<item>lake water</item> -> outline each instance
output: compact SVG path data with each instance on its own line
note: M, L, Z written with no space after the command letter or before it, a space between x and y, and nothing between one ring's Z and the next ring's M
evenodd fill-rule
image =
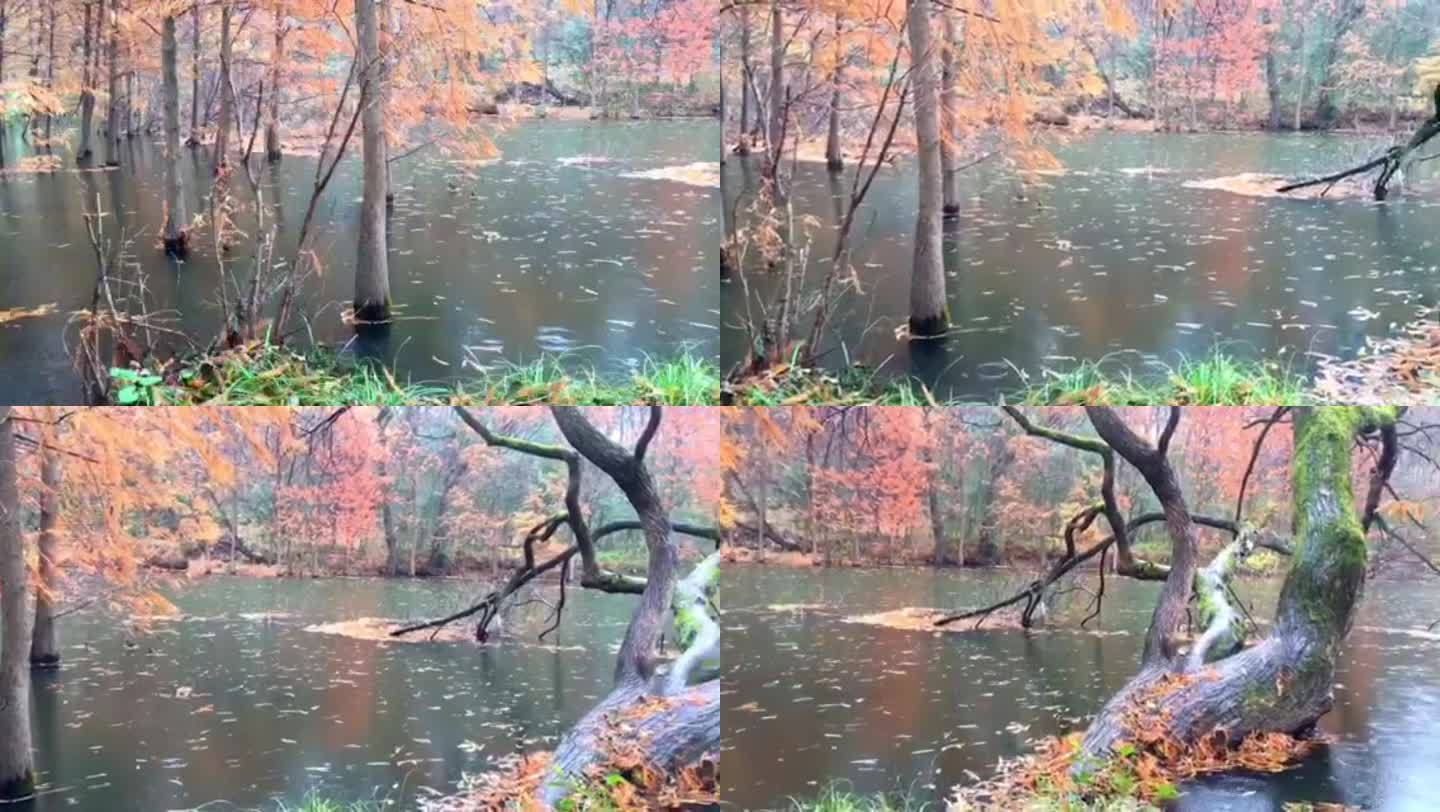
M719 148L718 128L712 120L686 121L584 122L536 121L513 124L495 136L502 160L486 166L461 165L432 150L394 163L392 181L398 196L389 224L391 285L397 320L385 341L365 348L416 381L461 375L464 364L494 365L561 353L617 377L649 357L669 358L688 345L697 355L714 358L718 350L719 293L714 264L721 228L714 189L624 175L711 159ZM137 140L123 155L120 171L0 176L0 310L56 304L56 315L0 325L0 403L76 403L82 392L64 348L68 312L89 306L96 271L82 216L100 198L110 235L122 228L135 239L133 254L146 270L156 308L179 310L179 326L203 343L218 331L218 270L208 230L198 235L184 264L168 259L155 245L163 210L159 146ZM351 301L360 185L358 159L342 164L317 212L317 243L326 272L310 284L303 300L319 341L339 347L354 334L341 320L341 307ZM261 171L267 200L278 201L281 254L289 260L311 188L316 158L297 154ZM208 183L208 153L197 150L183 159L192 213L201 209L195 171ZM242 173L232 183L237 198L249 196ZM13 161L20 144L12 126L7 156ZM252 214L237 216L240 228L253 229ZM248 244L230 258L243 268Z
M747 809L787 808L790 798L813 797L828 781L841 780L858 792L903 791L936 807L952 786L992 775L997 759L1027 753L1034 738L1080 730L1108 697L1133 675L1159 585L1110 578L1098 634L1074 631L1075 621L1043 632L991 631L944 635L846 623L843 616L910 606L943 608L979 605L1017 585L1022 574L936 572L929 570L796 570L727 566L724 641L724 753L729 781L721 791L728 804ZM1440 634L1413 634L1440 617L1440 591L1433 584L1372 581L1337 672L1336 706L1320 726L1336 738L1297 768L1277 775L1231 775L1182 788L1181 810L1272 810L1289 801L1332 802L1384 810L1434 810L1434 772L1440 753L1434 730L1440 722ZM1258 618L1270 618L1279 583L1243 581L1238 589ZM824 604L824 609L803 611L769 608L787 604Z
M1185 183L1249 172L1304 176L1350 166L1383 149L1384 139L1323 135L1098 133L1052 146L1064 173L1033 175L1024 184L995 158L962 173L962 216L946 226L945 265L954 332L946 342L904 343L895 336L907 317L916 199L913 159L880 173L855 224L855 263L865 293L848 295L832 328L829 365L859 361L887 372L913 374L947 395L988 399L1022 385L1016 369L1037 377L1043 369L1067 369L1080 360L1102 360L1144 372L1150 362L1176 363L1180 355L1206 355L1218 342L1235 355L1280 360L1298 370L1309 368L1318 354L1352 357L1370 336L1389 336L1439 299L1440 237L1434 227L1440 203L1433 169L1421 164L1406 193L1383 205L1360 199L1309 201L1252 197L1187 187ZM796 211L819 218L808 278L817 281L829 265L839 201L848 192L851 172L836 180L819 164L802 164L792 184ZM726 317L721 357L727 368L744 355L742 286L730 281L721 294ZM759 174L755 159L730 158L724 171L727 206L751 193ZM773 284L753 269L748 281L764 295Z
M133 633L88 610L61 620L62 670L35 678L33 720L36 763L44 791L32 809L145 810L268 807L272 798L294 805L311 788L339 800L389 798L410 809L418 795L454 789L463 772L481 773L503 754L553 748L559 735L610 689L617 649L634 606L634 598L576 590L569 593L563 626L541 646L534 642L547 610L539 604L519 610L507 631L518 636L485 648L468 643L389 644L305 631L306 625L363 617L427 617L462 607L481 590L461 581L402 581L371 579L271 580L211 577L171 595L185 617Z

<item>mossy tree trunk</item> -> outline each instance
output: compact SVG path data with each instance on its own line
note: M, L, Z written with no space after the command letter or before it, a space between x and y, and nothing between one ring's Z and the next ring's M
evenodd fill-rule
M1170 737L1187 745L1221 732L1233 743L1257 732L1303 733L1333 706L1333 676L1340 649L1351 625L1366 575L1366 524L1371 520L1391 465L1377 465L1364 520L1356 509L1352 483L1352 450L1357 436L1380 435L1383 444L1382 459L1394 460L1396 410L1387 408L1310 407L1296 409L1292 463L1294 551L1270 634L1254 645L1218 659L1202 656L1197 664L1183 651L1144 663L1138 675L1108 702L1087 731L1082 747L1089 760L1106 758L1114 745L1132 735L1126 726L1135 714L1155 714L1146 707L1157 703L1162 710L1146 722L1163 725ZM1151 703L1157 689L1165 691L1163 702Z

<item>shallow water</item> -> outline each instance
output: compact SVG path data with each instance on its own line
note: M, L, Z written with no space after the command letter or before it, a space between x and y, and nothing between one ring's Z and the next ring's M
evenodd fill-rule
M420 795L453 789L464 772L483 772L495 758L514 751L552 748L558 736L609 689L614 657L634 600L578 590L568 596L564 623L548 649L533 645L546 611L516 616L528 634L483 649L468 643L386 644L304 631L306 625L360 617L427 617L463 606L480 588L460 581L391 581L375 579L267 580L213 577L171 595L186 617L133 634L89 610L61 620L62 670L35 679L33 723L37 770L45 789L33 809L156 810L190 808L257 808L281 798L292 806L311 788L337 800L388 798L409 809Z
M627 174L714 158L720 137L713 120L620 122L533 121L512 125L494 137L502 158L490 166L463 165L432 149L393 164L396 207L389 221L390 274L397 320L386 339L361 348L415 380L435 380L461 374L465 366L530 361L543 353L563 353L614 376L651 357L669 358L683 346L712 359L718 350L719 296L713 262L721 231L715 190L671 181L622 177ZM55 315L0 325L0 403L77 403L81 393L64 346L68 312L89 306L96 271L82 216L100 200L111 236L123 231L135 241L131 252L147 271L156 309L178 309L178 326L203 343L218 330L218 270L208 230L198 235L184 264L169 259L154 245L163 213L158 145L136 140L124 154L120 171L0 176L0 310L56 304ZM318 209L316 230L324 274L310 283L303 301L319 342L340 347L353 335L340 313L353 296L353 268L360 193L359 162L352 158L342 164ZM271 215L282 222L279 256L290 257L311 188L316 158L296 154L260 171L267 200L280 202ZM208 154L200 150L187 156L183 178L192 213L201 210L195 172L208 179ZM237 197L248 197L247 183L239 173L232 184ZM241 229L254 228L251 213L236 216ZM18 140L12 127L7 155L14 159ZM246 252L237 250L229 260L243 268Z
M729 566L726 577L727 608L724 632L724 748L728 776L742 776L722 788L726 802L742 809L787 808L789 798L813 797L826 783L839 779L858 792L903 791L936 807L952 786L992 775L997 759L1029 752L1032 739L1077 730L1134 672L1158 585L1110 579L1098 634L1073 631L1074 622L1048 632L991 631L943 635L845 623L842 616L909 606L948 608L981 604L1019 583L1022 574L936 572L931 570L798 570ZM1296 769L1278 775L1230 776L1182 788L1181 809L1273 810L1286 801L1334 802L1385 810L1434 809L1433 771L1440 754L1433 732L1440 719L1440 636L1412 637L1398 630L1421 629L1440 617L1440 591L1432 585L1372 581L1337 672L1336 706L1320 727L1337 738ZM1270 617L1279 583L1244 581L1239 590L1258 617ZM786 604L826 604L824 611L779 611L765 608Z
M831 343L845 348L827 355L831 366L858 360L886 372L914 374L947 394L991 399L1022 384L1017 369L1031 376L1110 356L1112 363L1138 369L1207 353L1219 342L1237 356L1274 359L1303 371L1325 354L1351 358L1370 336L1391 335L1439 298L1440 240L1433 228L1440 202L1433 169L1420 167L1406 192L1384 205L1361 199L1287 200L1186 187L1185 183L1248 172L1303 176L1353 165L1385 147L1383 139L1325 135L1215 134L1197 135L1096 133L1053 146L1064 173L1031 175L1025 183L994 159L962 173L962 215L946 226L945 265L954 332L948 341L907 344L894 336L907 317L916 200L913 160L880 173L855 224L856 265L865 293L849 295L833 323ZM840 195L849 194L850 174L834 179L821 164L802 164L792 185L797 211L819 218L808 276L813 284L828 269ZM727 366L743 356L743 293L733 280L723 288L722 358ZM759 174L755 162L732 157L723 171L727 205L748 200ZM752 270L748 281L764 295L766 275Z

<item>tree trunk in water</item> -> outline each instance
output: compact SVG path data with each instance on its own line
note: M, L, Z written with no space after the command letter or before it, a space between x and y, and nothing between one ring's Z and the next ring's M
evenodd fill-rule
M771 0L770 83L768 105L768 170L773 176L777 174L783 148L785 106L784 56L785 52L783 9L779 0Z
M833 88L828 120L826 155L827 168L832 171L839 171L843 169L843 157L841 152L839 134L839 112L841 100L841 82L843 70L843 56L841 40L841 17L837 12L834 23L835 49L835 65L831 79Z
M355 12L361 74L360 90L363 166L363 185L355 282L354 317L357 324L385 322L389 319L390 293L388 274L387 237L385 230L386 170L383 91L380 86L383 70L378 44L376 0L355 0Z
M948 9L942 11L944 40L942 58L941 119L941 160L943 176L943 215L947 220L958 217L960 207L959 200L959 150L956 142L957 130L956 120L961 103L955 68L955 52L957 36L954 14Z
M220 106L214 142L214 152L212 156L212 175L219 175L223 169L228 168L228 143L229 131L233 127L234 101L230 92L232 53L231 21L232 13L232 3L228 0L221 4L219 90Z
M58 556L59 552L59 491L62 481L61 456L47 444L41 450L40 532L38 539L38 570L39 582L36 586L35 620L29 658L31 666L38 669L59 668L60 658L53 613L59 582Z
M163 250L176 255L184 254L186 246L186 217L179 176L180 134L178 60L177 55L176 18L171 15L165 17L162 24L162 54L163 102L165 125L165 154L164 158L165 216L162 235Z
M739 138L736 148L737 154L744 155L750 153L750 129L751 109L755 106L752 94L751 73L751 26L748 6L740 6L739 13L741 22L740 41L740 57L742 93L739 122Z
M200 119L199 115L201 74L200 59L200 43L201 13L199 0L195 0L191 8L192 20L192 100L190 120L190 134L187 140L187 145L193 147L200 144Z
M265 148L267 161L273 163L281 160L282 154L278 133L278 120L280 92L281 69L284 57L284 31L285 7L284 3L277 3L275 10L275 26L270 71L270 93L268 114L265 131Z
M925 337L940 335L948 331L948 319L942 251L941 217L942 199L942 173L938 108L939 104L936 70L930 30L930 0L909 0L908 27L912 60L912 83L918 156L918 201L910 300L909 329L912 336Z
M109 31L108 42L107 116L106 129L106 165L111 166L118 166L119 109L118 104L119 89L118 72L118 14L113 4L119 0L111 0L107 22ZM106 17L104 4L102 0L102 18Z
M0 620L3 624L3 639L0 643L0 799L11 800L33 793L35 779L30 730L30 678L28 660L32 619L24 542L21 531L15 432L12 407L0 407Z
M48 5L48 42L46 80L45 84L47 91L54 93L55 51L55 32L57 20L57 11L58 3L53 2ZM47 152L53 152L53 147L51 143L53 113L46 111L44 127L44 138Z
M77 163L88 163L93 156L92 140L94 107L95 99L93 85L95 77L92 71L92 50L93 46L92 23L92 4L87 1L84 5L84 16L82 42L82 84L80 100L81 123L79 136L80 140L76 155Z
M1295 550L1278 603L1272 632L1257 644L1190 672L1184 655L1149 664L1106 705L1087 732L1082 747L1088 757L1105 758L1115 744L1128 736L1127 717L1137 712L1136 702L1166 679L1183 674L1163 699L1164 717L1158 720L1173 738L1188 745L1221 731L1232 743L1259 732L1299 733L1308 729L1333 706L1333 672L1365 580L1367 554L1364 529L1356 509L1351 477L1352 447L1357 435L1378 432L1394 436L1394 409L1351 407L1309 407L1296 409L1292 469Z

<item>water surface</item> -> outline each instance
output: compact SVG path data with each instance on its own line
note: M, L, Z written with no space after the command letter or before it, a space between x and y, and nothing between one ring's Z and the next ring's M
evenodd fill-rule
M902 791L937 808L952 786L992 775L997 759L1028 753L1033 739L1080 730L1108 697L1133 676L1159 585L1110 578L1097 634L1071 631L1074 621L1045 632L985 631L961 635L904 631L843 622L842 616L909 606L952 607L979 605L1010 593L1023 574L937 572L930 570L797 570L731 566L726 570L728 608L724 628L724 753L729 777L722 790L726 803L742 809L788 808L790 798L812 797L829 782L840 779L857 792ZM1384 810L1433 810L1435 764L1440 763L1440 746L1433 733L1440 720L1440 637L1402 634L1440 619L1440 589L1422 583L1372 582L1338 666L1335 709L1319 725L1336 739L1295 769L1278 775L1222 777L1182 788L1181 809L1273 810L1290 801L1331 802ZM1238 589L1259 618L1271 617L1279 583L1243 581ZM824 604L823 612L767 609L782 604Z
M1434 227L1440 202L1432 170L1421 164L1406 193L1383 205L1360 199L1295 200L1252 197L1185 186L1190 182L1250 172L1303 176L1353 165L1385 148L1384 139L1324 135L1096 133L1052 146L1062 172L1021 176L993 159L962 173L962 212L945 227L945 268L954 333L947 342L902 343L895 334L907 319L916 202L914 162L906 159L879 174L854 227L856 267L865 292L848 296L835 319L827 363L861 362L886 372L914 374L949 395L987 399L1020 386L1021 377L1109 356L1114 364L1139 369L1207 353L1218 343L1237 356L1271 359L1304 371L1322 356L1353 357L1370 336L1390 336L1438 298L1440 239ZM813 285L828 269L841 197L849 193L851 175L832 177L821 164L801 164L792 185L797 212L818 217L807 276ZM725 283L722 357L727 367L744 356L742 285ZM723 171L727 205L747 205L759 175L755 159L730 158ZM770 295L773 279L753 269L748 278L756 296Z
M633 598L574 590L568 596L564 622L549 648L534 645L534 633L544 628L546 609L538 604L521 611L508 631L531 633L484 648L469 643L387 644L304 631L307 625L363 617L428 617L460 608L479 593L479 586L458 581L403 581L374 579L270 580L210 577L171 596L185 616L134 633L89 610L61 620L62 670L35 678L33 720L36 763L43 792L34 810L86 809L127 810L269 808L273 798L294 806L310 789L337 800L387 798L411 809L417 796L453 790L464 772L481 773L507 753L546 749L610 688L614 654L633 610Z
M467 364L489 366L558 353L617 377L649 357L669 358L686 345L701 357L714 357L718 346L719 295L713 264L721 228L714 190L671 181L631 178L627 174L711 159L718 148L718 129L712 120L592 122L533 121L511 125L494 136L502 157L494 164L470 166L432 149L393 164L396 207L389 221L390 275L397 320L387 337L362 348L415 380L437 380L464 373ZM156 310L177 310L174 325L204 343L219 330L218 270L209 229L199 233L185 262L170 260L155 246L163 214L160 148L145 139L126 144L119 171L0 176L0 310L56 304L56 315L0 325L0 403L78 403L82 392L65 350L67 314L89 306L97 272L82 217L100 201L109 234L132 238L131 256L146 270ZM360 191L359 160L350 157L338 170L317 212L317 245L325 272L309 284L302 302L318 342L339 348L353 335L340 316L352 297ZM260 171L265 195L281 225L278 255L290 258L313 182L316 158L294 154ZM186 152L182 176L192 213L203 210L201 192L209 190L207 151ZM246 267L249 244L243 241L228 258L234 267ZM248 199L248 185L238 170L233 183L236 197ZM253 230L253 214L236 214L239 228ZM10 160L20 144L10 127Z

